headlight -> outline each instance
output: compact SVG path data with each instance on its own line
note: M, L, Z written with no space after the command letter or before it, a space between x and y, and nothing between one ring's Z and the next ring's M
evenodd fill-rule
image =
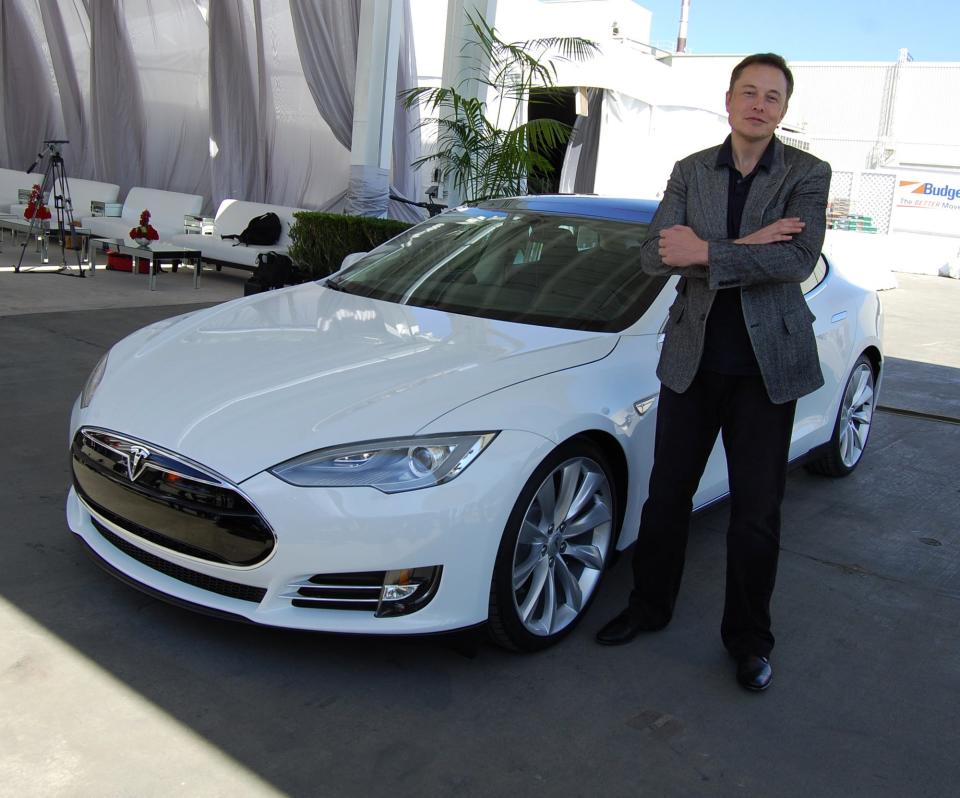
M82 389L80 404L81 408L86 408L89 404L96 390L100 383L106 368L109 352L108 350L100 359L88 377Z
M375 441L320 450L291 459L270 469L271 473L289 483L304 487L346 487L369 486L388 494L434 486L454 479L483 451L496 436L495 432L429 436Z

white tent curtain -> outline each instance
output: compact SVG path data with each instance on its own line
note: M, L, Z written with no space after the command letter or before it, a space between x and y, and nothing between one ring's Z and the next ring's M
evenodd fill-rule
M407 199L420 200L420 180L411 165L421 154L419 126L420 118L419 103L406 110L398 102L394 120L391 191ZM416 60L410 0L405 0L403 30L400 46L397 85L398 93L417 87L418 70ZM413 221L423 217L406 205L407 219ZM401 211L402 206L393 210L392 215Z
M252 13L247 13L248 4L242 0L218 0L210 5L208 22L209 26L210 139L212 191L215 206L224 198L240 198L256 202L266 202L266 179L265 154L268 144L262 137L258 82L255 78L258 37ZM254 0L250 12L255 12L260 3Z
M146 124L139 76L120 0L97 0L89 5L91 41L90 80L90 114L96 178L119 184L122 195L134 186L145 185L145 161L147 157Z
M304 76L317 108L342 146L349 150L351 145L356 66L360 15L360 0L290 0L290 10L294 23L294 30Z
M351 145L360 14L360 0L289 0L303 74L319 112L341 144L348 149ZM418 179L410 164L420 155L419 108L404 109L398 102L394 119L393 150L393 171L390 183L390 192L408 199L416 199ZM410 0L404 0L404 16L398 68L397 91L416 86L417 74L410 6ZM387 214L392 218L417 221L426 215L421 211L397 201L389 201ZM342 211L346 205L347 188L320 205L323 210ZM379 207L378 198L354 197L354 205Z
M296 207L320 207L345 186L350 151L339 142L319 112L297 43L300 28L292 4L284 0L221 0L210 4L209 24L212 191L215 206L224 198L241 198ZM308 5L303 10L307 25L311 24L314 9Z
M94 164L91 139L86 111L89 82L89 18L84 7L71 0L67 8L62 8L60 2L38 2L43 36L37 35L37 41L46 40L50 61L50 74L53 84L53 89L58 96L63 127L52 130L50 138L64 138L70 142L64 153L67 174L82 178L93 178ZM78 42L78 47L72 46L74 41Z
M0 0L0 64L2 84L2 102L0 106L3 120L0 126L0 157L14 169L25 170L33 162L43 139L56 137L50 133L59 126L54 110L54 102L50 81L46 78L47 66L38 45L39 38L23 6L10 0Z
M205 195L209 212L227 197L309 208L331 207L348 183L360 0L0 0L0 111L0 166L25 170L44 138L67 138L72 142L63 149L68 175L119 183L122 197L131 186L139 185ZM419 135L411 116L398 107L396 119L392 191L415 198L419 188L409 163L418 155ZM414 86L416 75L408 0L404 0L406 29L401 47L399 87ZM391 202L390 216L420 216L420 212Z
M209 123L207 29L201 10L193 0L166 0L161 5L152 0L124 0L123 5L143 101L146 148L143 176L144 184L186 193L209 195L211 185L208 149Z
M674 162L690 153L722 142L729 131L725 116L705 110L678 106L655 106L629 95L607 89L603 92L602 123L596 168L594 191L605 195L651 198L661 197Z
M264 124L269 124L271 145L267 153L267 194L272 202L294 207L318 208L346 184L349 167L349 148L339 142L316 104L297 43L298 27L289 0L261 0L263 10L260 79L267 82L271 88L267 105L260 106L266 117ZM355 71L355 56L350 68Z
M581 193L588 194L594 192L599 144L602 125L602 108L604 89L589 88L587 93L588 105L588 115L576 117L562 167L559 189L561 193Z

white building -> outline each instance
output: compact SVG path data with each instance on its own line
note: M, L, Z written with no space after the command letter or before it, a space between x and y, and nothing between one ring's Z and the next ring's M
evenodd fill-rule
M879 261L897 270L937 271L945 261L956 259L960 224L960 106L945 99L960 96L960 62L913 62L905 50L891 62L792 62L796 86L780 137L809 149L832 164L834 175L830 197L837 226L877 232L872 241L867 234L832 236L842 248L853 238ZM728 132L724 103L730 71L745 54L701 55L668 53L650 46L651 12L628 0L512 0L498 3L472 0L489 14L504 39L519 40L551 35L578 35L597 41L603 54L585 64L560 64L559 85L604 88L595 170L587 186L596 193L659 196L676 158L720 141ZM438 81L439 67L430 72L423 38L438 37L446 0L416 0L414 7L422 82ZM564 191L573 188L573 178L561 184Z

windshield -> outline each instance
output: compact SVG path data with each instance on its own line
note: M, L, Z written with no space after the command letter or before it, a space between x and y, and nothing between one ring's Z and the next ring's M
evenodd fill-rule
M620 331L635 321L655 299L667 279L647 276L640 269L640 246L648 226L644 223L541 213L470 208L446 213L419 225L379 247L327 283L338 290L402 304L439 309L453 313L525 323L597 331Z

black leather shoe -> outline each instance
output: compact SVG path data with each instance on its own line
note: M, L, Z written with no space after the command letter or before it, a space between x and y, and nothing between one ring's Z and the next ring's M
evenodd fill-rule
M600 629L596 636L597 642L603 645L621 645L629 642L642 632L658 631L663 626L653 626L636 617L629 608L622 612Z
M748 655L738 659L736 677L739 684L749 690L757 692L765 690L769 687L772 679L772 668L769 662L768 658L754 655Z

